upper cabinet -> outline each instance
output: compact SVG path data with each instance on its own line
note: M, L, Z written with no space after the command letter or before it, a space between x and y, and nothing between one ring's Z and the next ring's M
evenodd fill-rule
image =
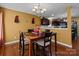
M52 22L52 26L56 28L67 28L67 20L63 18L64 19L53 19Z

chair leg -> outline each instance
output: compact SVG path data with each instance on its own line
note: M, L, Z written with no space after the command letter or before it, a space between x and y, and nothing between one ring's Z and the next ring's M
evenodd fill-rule
M33 45L33 54L35 57L35 50L34 43L32 43Z
M21 50L22 50L22 46L20 42L19 45L19 55L22 55Z
M22 52L22 56L24 56L24 52L25 46L24 48L24 43L23 41Z
M50 46L50 55L52 56L51 45Z
M36 45L36 50L35 55L39 55L37 53L39 48L37 43Z
M22 56L24 56L24 48L23 46L22 52Z
M36 50L35 55L37 55L38 47L37 43L36 45Z
M21 42L19 42L19 50L21 50L21 46L22 48L21 43Z
M43 54L45 57L45 47L43 47Z

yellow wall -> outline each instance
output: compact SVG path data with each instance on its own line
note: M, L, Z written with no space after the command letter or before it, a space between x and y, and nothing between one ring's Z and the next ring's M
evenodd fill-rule
M6 42L9 42L17 40L19 37L19 31L26 31L28 30L26 29L33 28L38 24L40 24L39 20L40 22L40 19L38 17L25 13L20 12L7 9L4 9L4 16L5 30L5 38ZM21 22L17 23L14 22L16 14L17 15L19 16L19 21ZM32 24L31 21L34 16L35 20L35 24Z
M57 41L68 45L72 45L71 42L71 35L69 33L68 29L64 29L66 28L62 29L52 29L51 31L58 33L57 34Z
M35 24L32 24L31 21L31 20L33 16L29 14L24 13L11 10L7 9L4 9L4 14L5 28L5 36L6 42L14 41L18 39L19 37L19 31L23 30L21 31L27 31L28 28L33 28L37 25L36 24L40 24L40 19L38 17L34 16L35 18ZM57 41L58 41L65 44L73 46L72 45L72 41L71 38L72 40L71 35L71 16L72 10L69 6L69 8L67 8L67 20L68 28L66 29L52 29L51 31L58 33L57 34ZM20 23L14 23L14 20L16 15L18 15L20 20Z

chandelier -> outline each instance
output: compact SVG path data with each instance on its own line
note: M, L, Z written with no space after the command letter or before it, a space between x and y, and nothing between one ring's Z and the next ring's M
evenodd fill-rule
M39 16L43 15L46 11L46 9L45 8L41 8L40 3L35 5L34 4L32 11L38 16Z

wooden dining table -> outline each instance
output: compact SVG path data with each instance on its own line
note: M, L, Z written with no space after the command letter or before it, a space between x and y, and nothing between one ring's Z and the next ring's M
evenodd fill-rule
M34 34L26 36L29 38L29 56L32 56L33 51L31 50L33 49L32 42L40 39L42 37L38 35L32 35ZM57 44L56 33L52 33L52 36L56 37L55 38L55 54L56 56L57 48Z

